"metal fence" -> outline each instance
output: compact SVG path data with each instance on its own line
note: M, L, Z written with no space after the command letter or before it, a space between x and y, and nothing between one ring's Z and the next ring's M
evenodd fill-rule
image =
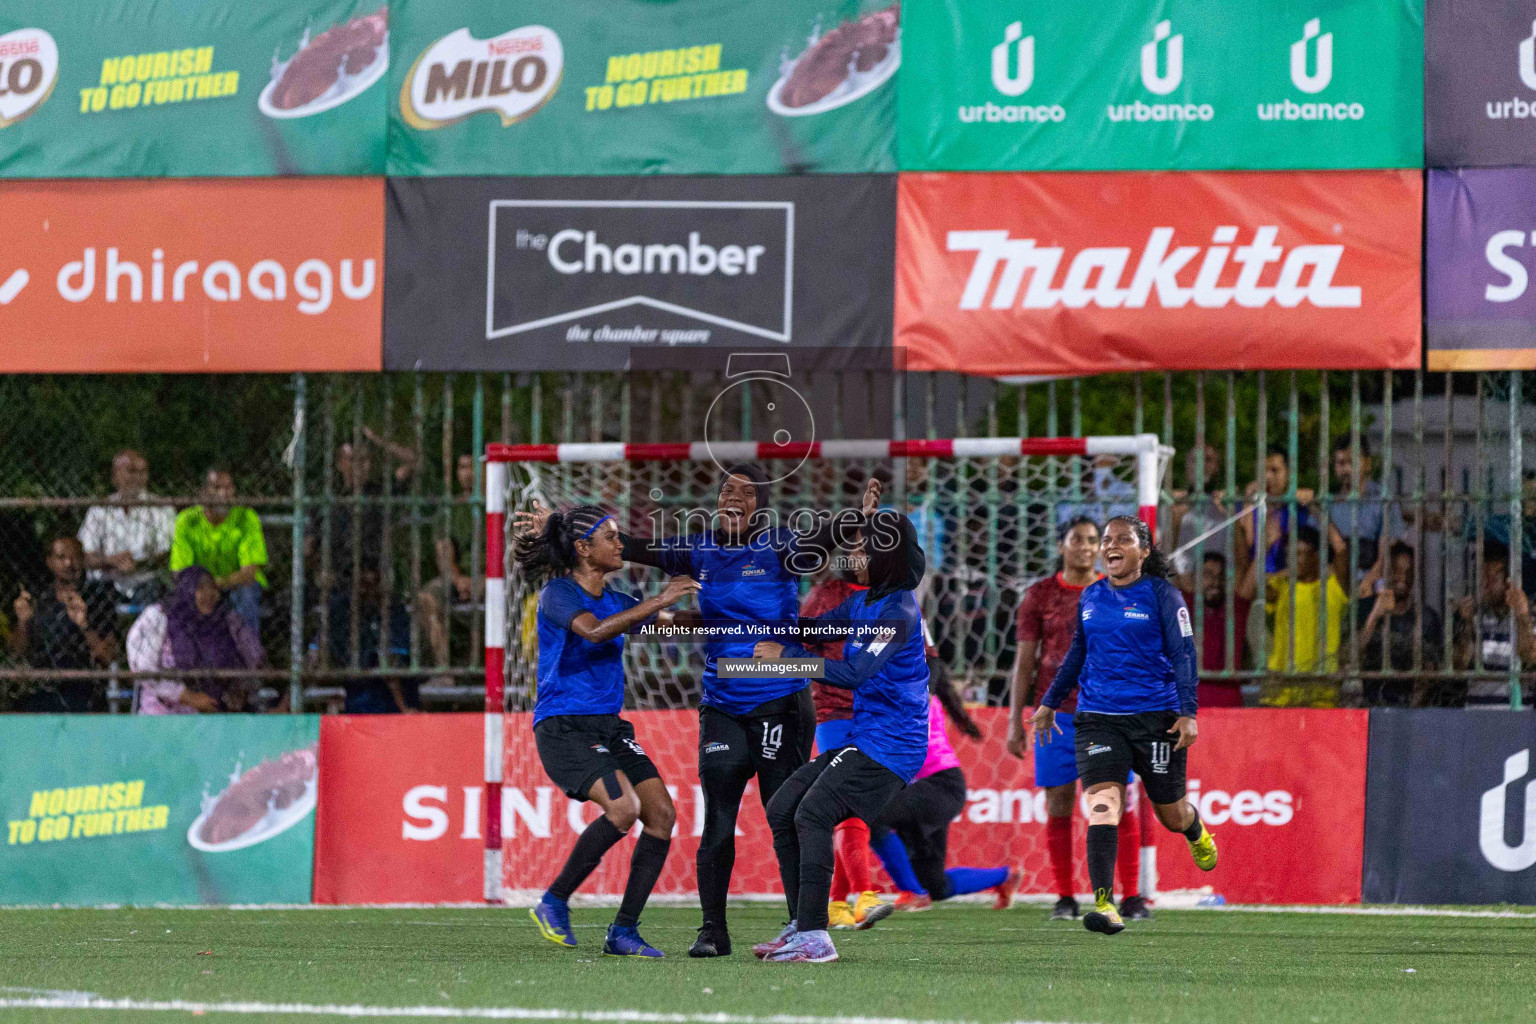
M239 680L265 689L256 702L314 709L339 707L347 687L376 701L475 706L482 657L483 469L476 456L487 441L696 440L718 379L708 375L638 374L0 377L0 708L31 708L62 692L100 709L129 710L136 679ZM1521 668L1536 652L1523 595L1536 586L1536 466L1527 466L1525 438L1536 426L1525 407L1523 375L1350 372L1202 373L1009 382L912 373L893 390L847 373L825 383L850 396L887 388L897 429L910 437L1158 433L1179 451L1164 485L1162 547L1179 552L1199 642L1212 633L1203 676L1238 684L1263 703L1521 703ZM229 469L238 505L255 511L268 556L257 610L262 665L221 670L131 669L124 643L135 620L169 588L167 519L204 501L210 467ZM950 645L951 669L976 699L1003 701L1013 663L1012 594L987 616L996 634L986 673L973 672L965 645ZM81 537L93 581L78 585L96 643L51 650L39 638L69 635L55 564L73 574L63 538ZM1336 587L1312 578L1311 534L1325 551L1334 550ZM997 547L980 540L962 556L985 573ZM132 560L110 561L125 529L139 541ZM31 599L29 625L20 627L22 591Z

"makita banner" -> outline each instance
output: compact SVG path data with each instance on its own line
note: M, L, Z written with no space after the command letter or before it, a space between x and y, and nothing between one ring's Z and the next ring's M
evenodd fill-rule
M1074 374L1176 369L1414 368L1420 361L1420 174L1416 170L1298 173L903 174L899 186L896 302L897 344L906 348L907 368L995 375Z
M894 175L788 176L389 179L385 356L388 369L471 370L625 369L632 349L750 346L770 349L838 348L881 368L889 367L894 249Z
M390 13L384 0L209 0L118 0L112 3L69 3L58 0L7 0L0 8L0 176L17 178L250 176L304 174L381 174L385 165L385 73L390 63Z
M1158 867L1161 891L1211 886L1231 901L1329 903L1358 901L1365 797L1365 711L1274 711L1214 709L1201 713L1201 737L1190 758L1190 795L1222 843L1223 863L1210 875L1195 870L1180 836L1160 836ZM478 899L483 846L482 715L433 716L330 716L323 720L315 889L316 902L428 902ZM1044 790L1034 784L1032 761L1014 759L1006 753L1006 711L976 709L986 737L978 743L950 733L968 779L968 803L951 832L950 862L957 865L1015 864L1024 872L1023 893L1046 893L1053 887L1045 843ZM505 888L516 899L543 892L597 808L570 800L543 775L526 713L506 718L502 824ZM639 711L624 714L669 787L678 813L671 852L657 892L690 897L695 891L695 859L702 828L702 795L697 776L697 716L693 711ZM771 894L781 891L770 838L754 782L748 789L738 824L733 894ZM609 854L581 893L620 894L628 874L630 840ZM1077 889L1088 891L1081 852L1086 818L1076 814Z
M1536 369L1536 290L1530 289L1530 271L1536 268L1536 168L1488 168L1463 170L1430 170L1426 214L1426 331L1427 365L1430 370Z
M1019 4L997 0L931 0L905 5L906 65L898 119L902 169L953 170L1241 169L1414 167L1422 165L1423 0L1162 0L1158 3L1064 4Z
M1426 164L1437 167L1464 167L1536 164L1536 7L1525 0L1426 0L1425 135Z
M1536 719L1530 712L1372 709L1370 727L1363 899L1374 902L1497 904L1536 905Z
M399 3L393 25L397 58L391 73L391 174L586 174L842 172L894 170L895 74L902 60L899 4L889 0L779 0L761 5L728 0L475 0L451 4Z

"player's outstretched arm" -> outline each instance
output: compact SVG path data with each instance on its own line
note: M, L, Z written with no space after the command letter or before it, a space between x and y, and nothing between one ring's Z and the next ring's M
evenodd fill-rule
M671 579L660 594L636 604L625 610L600 620L590 611L584 611L570 621L569 629L583 640L595 644L606 642L644 622L688 595L699 591L699 583L688 577L677 576Z

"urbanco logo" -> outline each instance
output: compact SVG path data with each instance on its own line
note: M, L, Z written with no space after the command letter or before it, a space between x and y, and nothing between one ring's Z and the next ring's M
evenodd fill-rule
M1525 779L1530 767L1530 751L1528 747L1505 759L1502 782L1482 794L1479 836L1481 853L1493 867L1506 872L1518 872L1536 866L1536 779ZM1512 846L1505 840L1505 828L1507 797L1523 779L1525 788L1523 834L1519 844Z
M1332 79L1333 32L1321 34L1320 18L1313 18L1304 25L1302 38L1291 45L1290 54L1290 73L1292 81L1296 88L1307 94L1315 94L1326 88ZM1307 71L1309 41L1317 40L1315 70L1311 75Z
M1003 42L994 47L991 54L991 77L994 88L1003 95L1016 97L1028 91L1034 81L1034 36L1023 36L1022 22L1016 21L1006 27Z
M1521 41L1518 48L1520 78L1527 88L1536 90L1536 21L1533 21L1532 35Z
M1182 81L1183 59L1183 34L1171 35L1171 21L1165 19L1155 26L1153 39L1141 48L1141 75L1143 84L1147 90L1157 95L1166 95L1178 88ZM1165 72L1158 74L1158 49L1165 40L1167 44L1167 54Z

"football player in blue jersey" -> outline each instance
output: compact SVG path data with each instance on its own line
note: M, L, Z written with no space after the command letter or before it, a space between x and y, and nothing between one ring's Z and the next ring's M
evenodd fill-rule
M819 625L844 624L852 631L845 643L843 660L825 660L825 682L855 691L851 737L797 770L769 801L766 808L791 920L778 939L754 947L755 956L778 962L831 962L839 958L828 934L828 902L834 866L833 829L851 816L872 824L889 803L920 772L929 748L929 675L920 610L913 592L925 572L925 558L910 520L898 512L883 509L866 515L851 556L859 582L868 586L812 622ZM771 660L811 656L801 643L764 641L755 645L755 657Z
M699 716L699 777L704 796L703 825L697 857L697 881L703 921L697 938L689 950L690 957L728 956L732 949L726 922L726 900L735 858L735 830L741 802L747 785L755 776L765 808L786 780L808 761L814 740L815 716L808 680L768 674L759 677L721 676L716 669L719 658L752 658L756 637L714 639L706 643ZM710 528L684 537L646 540L623 537L625 560L696 579L700 585L698 613L680 613L679 622L742 623L794 623L799 612L799 577L820 572L834 548L837 518L823 519L811 533L798 533L773 522L768 476L754 464L733 465L721 483ZM862 499L866 512L878 507L880 484L871 478Z
M624 896L603 948L606 955L658 958L664 955L639 936L639 916L664 866L676 813L659 771L636 741L633 726L619 717L626 696L623 661L624 633L652 619L699 587L687 576L674 576L659 595L642 601L606 587L606 575L623 567L622 544L614 517L601 507L585 506L540 517L538 533L524 531L515 538L514 555L522 573L533 582L545 581L538 600L538 681L533 729L539 757L547 775L573 800L592 800L604 811L579 837L566 863L530 915L545 938L567 948L577 945L569 919L568 899L608 852L640 820L643 829L634 850Z
M1107 521L1100 550L1107 576L1088 586L1080 597L1073 643L1031 721L1045 743L1060 732L1054 716L1074 686L1080 689L1074 721L1076 761L1089 806L1087 861L1096 907L1083 918L1087 929L1113 936L1125 927L1110 898L1118 844L1117 832L1129 769L1141 778L1156 815L1166 828L1185 835L1198 868L1208 871L1217 866L1217 844L1186 797L1187 749L1197 740L1197 662L1190 617L1179 591L1167 580L1164 556L1154 548L1147 525L1132 516L1118 516Z

